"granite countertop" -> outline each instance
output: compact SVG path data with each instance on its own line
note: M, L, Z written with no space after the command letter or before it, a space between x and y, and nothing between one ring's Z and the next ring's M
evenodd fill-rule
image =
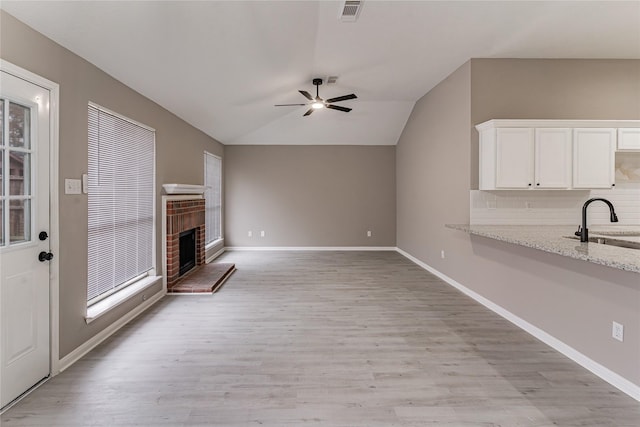
M640 250L589 242L582 243L578 240L566 238L566 236L573 236L577 228L573 226L551 225L477 225L461 224L447 224L446 227L489 238L540 250L627 271L640 273ZM593 226L589 228L589 237L606 236L621 240L640 242L640 226Z

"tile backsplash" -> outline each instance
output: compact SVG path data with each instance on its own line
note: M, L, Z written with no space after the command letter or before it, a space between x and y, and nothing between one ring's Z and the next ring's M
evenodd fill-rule
M611 201L614 206L621 225L635 225L640 224L640 185L633 183L619 185L617 189L587 190L547 190L499 191L490 191L470 190L470 224L529 224L556 225L579 224L581 220L581 212L584 202L590 198L601 197ZM604 203L594 202L589 207L589 224L610 224L608 207Z

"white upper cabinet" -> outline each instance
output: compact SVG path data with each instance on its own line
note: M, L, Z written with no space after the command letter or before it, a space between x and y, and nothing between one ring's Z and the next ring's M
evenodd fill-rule
M616 129L610 128L576 128L574 131L574 149L573 188L583 189L596 188L613 188L615 185L615 160L616 138Z
M620 151L640 151L640 128L618 128L618 136L617 149Z
M532 128L498 128L496 131L496 173L495 188L527 188L532 186L533 174L534 144L534 133Z
M571 129L563 128L496 128L496 166L495 189L525 189L529 188L566 189L571 187L571 166L572 162L571 141Z
M479 143L479 190L522 189L572 189L613 188L615 184L615 155L616 149L620 151L640 151L640 120L529 120L495 119L476 125L480 136Z
M535 133L534 184L535 188L558 189L567 189L571 187L572 158L572 129L566 128L536 128Z

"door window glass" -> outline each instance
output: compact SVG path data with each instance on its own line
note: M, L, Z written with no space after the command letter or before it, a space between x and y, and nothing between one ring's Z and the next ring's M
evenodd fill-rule
M30 240L30 200L26 199L20 200L10 200L10 243L18 243L28 241Z
M0 99L0 246L31 241L31 235L32 211L31 209L32 187L31 183L33 154L31 139L31 108L5 99Z
M30 162L30 154L21 152L10 152L10 182L9 188L10 186L9 196L22 196L29 195L31 190L29 183L30 171L29 172Z
M10 142L9 145L12 147L30 148L30 108L14 103L10 103L9 120L9 138Z

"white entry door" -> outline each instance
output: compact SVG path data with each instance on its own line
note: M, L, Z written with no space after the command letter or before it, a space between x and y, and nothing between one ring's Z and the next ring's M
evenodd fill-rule
M0 408L5 406L48 376L50 372L50 339L49 316L50 305L49 258L49 164L49 91L5 72L0 71L0 219L0 347Z

